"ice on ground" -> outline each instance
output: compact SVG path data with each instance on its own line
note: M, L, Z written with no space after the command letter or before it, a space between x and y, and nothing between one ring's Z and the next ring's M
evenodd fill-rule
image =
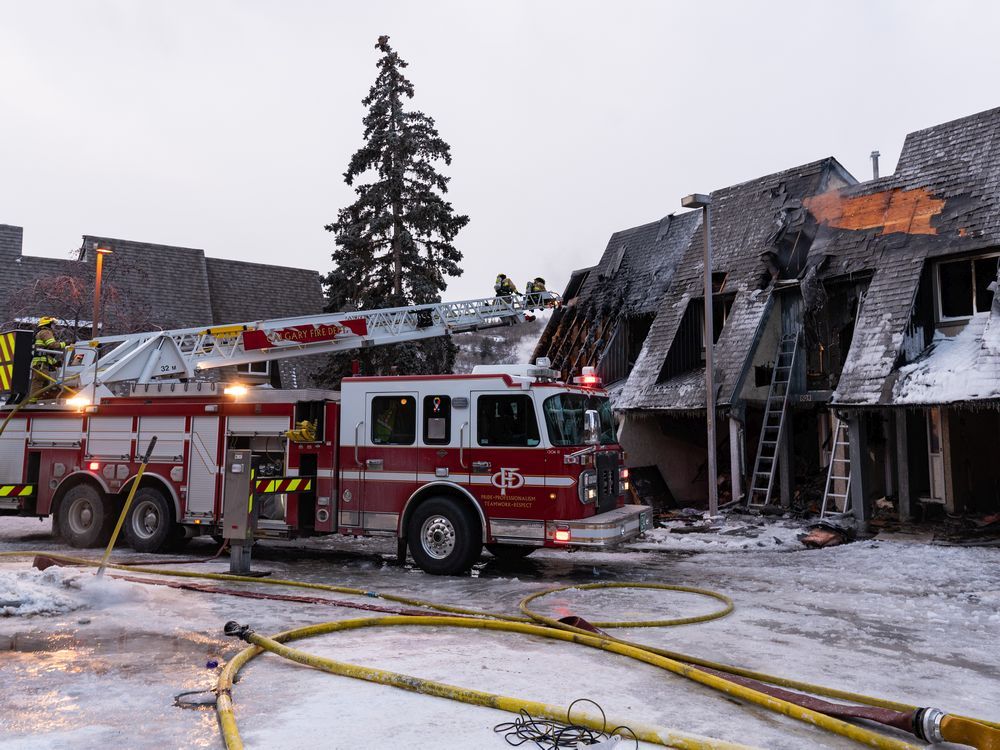
M61 614L89 607L106 607L139 597L136 587L130 584L109 579L97 579L94 571L57 567L51 567L43 571L34 569L0 571L0 617L17 617Z
M664 522L662 527L648 531L641 540L628 545L628 549L642 551L723 552L795 551L804 549L798 538L806 532L805 526L800 522L792 520L781 520L771 521L758 519L731 517L712 522L696 517L693 521L694 525L711 527L704 531L685 531L692 525L691 521L673 520Z

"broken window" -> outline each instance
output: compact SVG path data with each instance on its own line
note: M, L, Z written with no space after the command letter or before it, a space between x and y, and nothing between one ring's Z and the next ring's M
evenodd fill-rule
M993 293L988 286L996 280L999 255L982 257L945 262L938 264L939 319L946 320L966 318L979 313L988 312L993 302Z

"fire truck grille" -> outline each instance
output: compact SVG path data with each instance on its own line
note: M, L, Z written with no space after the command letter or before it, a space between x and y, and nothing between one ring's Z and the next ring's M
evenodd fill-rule
M596 457L597 484L598 490L597 512L601 513L612 510L616 507L617 499L618 462L616 453L598 453Z

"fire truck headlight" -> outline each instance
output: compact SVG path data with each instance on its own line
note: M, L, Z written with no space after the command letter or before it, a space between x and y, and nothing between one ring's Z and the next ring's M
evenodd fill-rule
M554 536L554 540L557 542L569 542L571 539L571 534L570 529L566 528L564 529L556 529Z
M586 495L588 502L594 501L597 497L597 488L588 488L586 491Z
M232 384L224 387L224 394L238 398L247 395L247 387L241 384Z

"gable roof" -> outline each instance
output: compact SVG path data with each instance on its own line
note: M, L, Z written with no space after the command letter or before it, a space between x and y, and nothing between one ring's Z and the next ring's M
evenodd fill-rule
M716 346L715 370L719 404L731 402L771 304L771 288L761 281L761 253L775 249L782 234L803 231L802 199L824 191L829 184L842 184L854 179L831 157L712 192L710 209L714 272L727 272L726 289L735 292L732 308ZM659 379L664 360L677 335L689 301L704 297L703 228L699 226L685 249L668 292L663 299L640 356L614 407L622 411L704 409L704 369L681 374L662 383Z
M904 346L922 276L929 260L1000 245L1000 107L908 134L894 174L817 197L807 205L821 226L810 252L810 262L818 266L824 278L864 271L873 274L833 401L841 405L873 405L893 403L894 385L905 362ZM982 398L983 388L976 387L964 392L948 391L955 400ZM983 330L995 330L1000 324L992 321ZM989 317L1000 314L995 306Z
M700 214L687 213L679 215L668 215L657 221L615 232L609 240L597 266L574 272L564 298L567 305L551 317L535 351L535 356L548 356L555 368L570 376L582 365L596 364L622 317L654 314L671 283L681 257L700 221Z

